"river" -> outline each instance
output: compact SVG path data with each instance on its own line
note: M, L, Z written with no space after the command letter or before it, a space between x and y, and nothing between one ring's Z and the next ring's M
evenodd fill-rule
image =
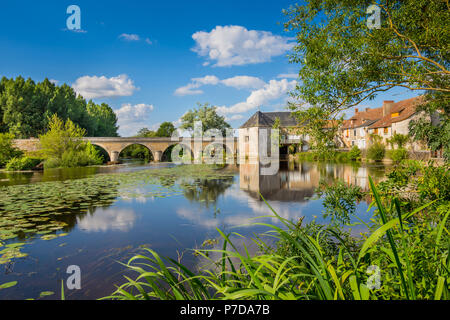
M146 164L131 162L119 166L48 170L44 172L14 173L0 172L0 241L4 242L0 249L0 284L12 281L18 281L17 286L0 290L0 299L38 299L41 292L50 291L55 293L44 299L60 299L61 279L68 279L67 266L78 265L82 273L81 290L65 290L66 299L97 299L113 292L116 285L123 283L124 268L118 261L125 262L145 246L151 248L161 255L180 260L192 268L199 262L190 249L201 247L205 240L218 238L217 228L247 236L266 231L263 227L251 225L256 217L272 214L267 206L259 197L260 192L278 214L294 221L304 217L304 222L316 221L320 223L328 223L322 216L322 200L314 197L320 178L330 182L337 179L368 189L368 176L378 179L382 178L386 168L382 165L362 164L358 165L325 163L281 163L281 169L276 176L261 176L258 168L252 165L230 166L221 170L225 173L219 177L187 179L168 174L155 180L152 173L171 168L173 164ZM366 200L357 205L356 215L367 222L371 217ZM351 233L357 234L363 230L363 226L354 226ZM276 219L268 217L258 222L278 223ZM238 244L244 240L235 235L234 239Z

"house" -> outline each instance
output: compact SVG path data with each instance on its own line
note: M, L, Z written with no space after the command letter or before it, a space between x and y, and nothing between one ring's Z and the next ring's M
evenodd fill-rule
M262 112L258 111L243 124L239 129L239 146L240 154L242 159L249 159L250 161L254 161L260 158L260 156L270 156L270 137L267 141L268 151L259 150L263 134L267 134L264 129L272 129L278 120L280 132L280 138L281 142L280 155L282 157L288 154L287 150L290 145L302 144L302 151L307 151L308 147L307 143L309 137L296 134L297 128L297 121L293 116L291 112ZM266 152L269 154L261 154Z
M380 136L389 149L390 145L386 142L396 133L405 135L409 135L409 123L414 119L424 116L415 109L423 102L423 96L420 96L396 102L392 101L384 101L382 107L373 109L367 108L363 111L355 108L355 113L350 119L345 120L340 132L341 137L344 142L345 146L349 148L355 145L362 149L368 148L371 142L370 136L373 134ZM420 150L425 148L422 144L415 142L410 142L409 147L413 150Z

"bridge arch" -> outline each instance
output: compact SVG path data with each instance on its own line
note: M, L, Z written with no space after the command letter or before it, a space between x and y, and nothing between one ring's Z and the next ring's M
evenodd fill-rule
M172 162L172 154L171 154L173 150L176 146L184 145L186 147L182 150L188 150L190 154L192 161L194 158L194 153L190 144L189 145L182 142L171 142L173 143L169 143L168 147L164 149L161 154L161 161L166 162ZM181 154L181 150L180 152L180 156L182 156Z
M91 143L99 152L102 157L103 155L104 161L105 162L110 162L111 160L111 156L109 151L103 146L101 144Z
M152 148L152 147L147 144L143 143L135 142L129 142L131 143L127 143L122 146L120 152L118 149L119 154L119 158L125 156L136 156L143 159L147 160L147 155L144 150L148 150L148 160L151 161L155 159L155 153ZM142 147L140 148L135 148L134 151L132 147ZM127 148L129 153L125 153L123 152L127 152Z

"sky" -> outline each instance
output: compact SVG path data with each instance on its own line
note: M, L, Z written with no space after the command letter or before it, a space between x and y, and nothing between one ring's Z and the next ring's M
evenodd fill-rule
M286 19L282 11L296 2L284 0L229 0L225 1L203 0L173 0L169 1L139 0L43 1L5 1L0 8L0 77L16 78L20 76L38 81L48 78L60 85L66 83L85 98L99 103L106 102L117 112L120 136L132 136L145 127L155 131L165 120L180 126L180 118L189 110L197 107L197 103L208 103L218 107L217 111L236 129L257 111L285 111L289 91L295 88L299 66L288 62L288 55L295 42L295 35L284 31L283 23ZM396 89L380 95L374 100L365 102L359 108L380 107L383 100L402 100L418 95L404 89ZM71 4L80 8L80 29L70 30L74 11L66 12Z

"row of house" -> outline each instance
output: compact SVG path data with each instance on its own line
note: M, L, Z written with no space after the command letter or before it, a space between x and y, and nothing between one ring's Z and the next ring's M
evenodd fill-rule
M350 119L345 120L340 130L340 136L342 139L344 146L349 148L356 145L361 149L365 149L371 144L371 134L380 136L389 149L390 145L386 142L395 134L409 135L409 123L413 120L425 116L417 111L417 106L423 102L423 96L420 96L396 102L392 101L384 101L382 107L378 108L367 108L364 110L355 109L355 113ZM423 144L416 142L408 142L408 148L414 151L424 150L426 148Z
M357 145L360 149L365 149L369 147L373 140L372 135L378 135L388 148L390 148L388 141L395 133L405 135L409 135L409 124L412 120L426 116L422 113L417 111L417 106L423 102L424 96L420 96L396 102L394 101L385 101L381 107L377 108L367 108L364 110L355 109L354 115L349 119L344 121L336 138L337 145L342 148L350 148ZM258 111L247 121L239 128L240 146L241 154L251 155L256 158L259 156L258 143L260 129L265 128L271 128L277 123L281 131L281 137L283 148L292 144L298 145L300 141L302 146L300 151L308 151L308 136L299 136L296 132L298 131L297 122L290 112L262 112ZM409 141L406 147L412 151L423 151L427 149L423 143ZM442 154L435 154L434 157L442 157ZM284 149L280 154L286 153Z

